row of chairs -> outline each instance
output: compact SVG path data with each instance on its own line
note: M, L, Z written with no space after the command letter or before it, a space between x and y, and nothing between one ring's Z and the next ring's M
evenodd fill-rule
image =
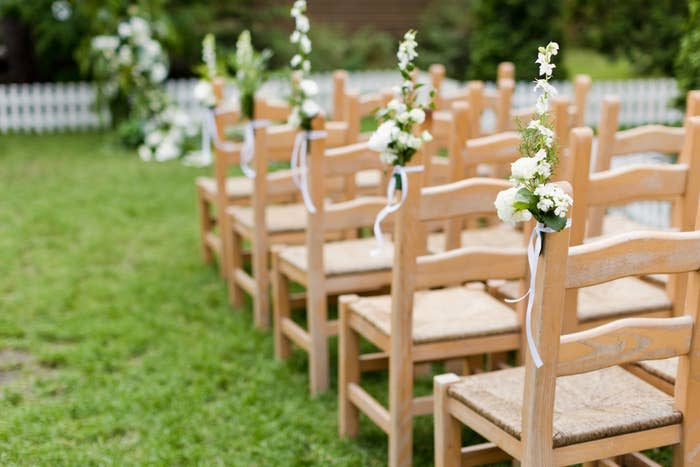
M268 259L271 254L275 345L276 357L287 358L293 343L308 352L311 394L329 389L329 336L340 333L339 422L341 436L357 434L359 411L364 413L388 434L391 465L411 463L412 416L433 413L433 397L413 398L414 369L423 362L449 360L462 374L504 367L503 351L518 351L518 362L525 362L522 333L522 305L515 310L499 300L524 292L528 261L523 247L530 228L520 230L493 223L477 229L474 225L493 218L495 193L509 186L499 175L518 156L519 134L509 131L487 135L478 125L483 109L472 109L473 98L451 102L449 110L435 111L424 125L447 139L438 139L413 160L425 166L424 172L408 174L410 190L402 208L384 223L385 231L394 231L379 255L369 255L375 240L361 237L362 228L370 226L386 199L379 195L386 180L377 156L360 139L348 145L349 121L334 125L321 115L312 122L313 130L326 130L326 136L311 142L308 171L309 189L315 212L306 214L289 171L268 172L268 164L289 155L295 132L282 126L256 129L255 177L248 202L233 203L225 190L226 167L239 162L240 145L216 146L216 195L205 205L199 180L204 257L211 261L217 244L223 274L229 282L232 302L240 306L245 292L252 296L257 325L268 325ZM562 169L557 176L572 183L575 200L570 245L581 245L585 239L621 229L605 215L603 207L639 199L674 200L674 227L681 231L692 230L698 199L696 122L688 118L685 129L649 126L618 133L616 119L619 100L605 100L595 160L596 173L590 176L592 133L585 129L568 130L581 122L571 112L586 105L571 106L563 98L554 107L558 138L571 144L561 145ZM436 462L441 465L478 465L508 456L523 459L526 465L552 465L575 459L579 450L568 448L543 463L525 455L527 442L513 406L497 400L513 423L487 417L487 428L475 427L459 406L458 390L467 382L453 375L436 377ZM671 316L682 314L686 276L665 277L650 273L680 272L649 268L622 275L607 289L584 288L579 295L573 286L566 294L562 332L575 332L628 315ZM671 166L636 166L609 171L610 157L643 151L680 153L679 163ZM678 360L629 364L624 375L636 374L667 393L675 387L668 377ZM362 372L389 369L389 408L384 407L360 386ZM460 449L458 435L460 420L496 443ZM582 460L587 461L638 450L638 445L616 440L616 449L601 450L585 447ZM283 107L258 98L255 113L262 118L281 120ZM347 91L341 115L359 117L362 98ZM523 392L509 390L503 372L487 372L490 385L516 398ZM236 120L235 112L216 112L218 140L223 142L228 122ZM700 96L692 92L688 99L688 116L698 115ZM338 297L340 320L328 318L328 303ZM306 304L306 326L292 315L293 309ZM217 206L219 240L215 240L212 206ZM361 354L360 339L368 340L376 350ZM374 183L358 186L361 173L373 175ZM432 155L441 145L449 150L447 158ZM607 308L599 306L617 291L617 300ZM557 261L566 263L566 250L559 248ZM295 283L303 285L306 292L291 292ZM547 436L546 419L536 428ZM245 272L249 258L253 273ZM504 429L510 439L493 429ZM490 354L487 364L480 356Z

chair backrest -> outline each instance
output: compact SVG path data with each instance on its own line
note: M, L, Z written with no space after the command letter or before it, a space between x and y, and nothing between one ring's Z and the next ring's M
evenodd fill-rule
M568 248L570 230L545 235L543 251L538 267L532 322L535 341L544 364L537 369L530 357L526 359L522 421L523 463L529 465L552 465L553 412L557 377L588 372L634 361L680 356L676 388L675 405L684 415L684 442L693 443L684 451L696 457L685 460L685 465L696 465L700 459L700 435L696 424L700 413L700 327L697 322L700 299L700 231L682 232L640 232L622 235ZM563 314L571 312L564 307L564 292L625 277L652 274L689 273L690 282L682 316L670 318L631 318L618 320L596 328L560 337Z
M636 164L590 174L592 131L588 128L577 128L571 131L572 144L570 150L570 159L574 167L572 178L575 202L572 211L571 246L583 243L587 230L587 225L591 209L637 201L656 200L667 200L672 202L678 214L676 228L681 231L688 231L694 228L700 190L700 117L693 117L688 124L684 144L682 160L687 161L679 164ZM686 277L677 275L666 287L676 313L680 309L685 292ZM568 316L564 326L566 331L572 331L576 325L575 314ZM567 306L575 311L577 304L576 292L567 295Z
M687 100L685 124L684 128L659 125L646 125L626 130L618 131L619 122L618 117L620 109L620 99L615 96L606 96L603 101L598 131L598 142L593 171L598 172L610 169L611 158L621 156L632 155L647 152L658 152L678 155L679 162L684 160L684 145L687 122L690 117L700 115L700 91L692 91L688 93ZM601 234L605 209L599 208L590 210L589 219L588 235L597 236Z

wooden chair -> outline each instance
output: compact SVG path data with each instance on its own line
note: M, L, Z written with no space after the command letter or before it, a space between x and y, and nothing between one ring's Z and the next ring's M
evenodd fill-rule
M671 127L659 125L646 125L626 130L618 131L619 123L618 117L621 103L619 98L615 96L606 96L603 101L601 112L601 117L598 129L598 141L596 154L592 166L593 172L602 172L610 169L612 158L651 152L679 155L683 149L685 128ZM633 221L620 214L606 214L604 207L595 207L590 210L587 231L587 235L591 237L644 229L649 227ZM692 91L688 93L686 107L686 122L689 117L700 115L700 91Z
M472 247L454 249L434 255L423 255L425 239L417 225L438 221L451 221L453 238L459 239L459 222L464 216L495 212L493 201L498 192L509 187L509 182L496 179L473 178L449 184L410 191L395 221L395 249L391 295L361 298L355 295L340 297L339 428L341 436L354 436L358 433L359 411L363 412L389 436L389 465L409 465L411 461L413 415L432 414L432 396L413 398L413 368L416 363L462 358L473 355L518 349L521 341L520 319L512 309L494 298L482 288L462 284L494 278L525 279L527 272L527 256L520 239L508 248ZM360 337L370 340L389 359L389 406L384 407L360 386L361 362L373 354L360 355ZM421 174L409 174L411 187L420 184Z
M435 462L438 467L490 463L506 455L520 461L523 466L569 465L583 462L590 467L597 460L667 445L675 445L675 465L700 465L700 326L697 321L700 304L700 232L635 232L568 248L569 230L546 235L538 267L533 315L534 339L544 364L538 369L529 357L523 367L460 378L452 374L437 376L434 381L435 409ZM617 279L654 273L687 273L691 276L682 316L652 319L644 318L622 319L588 330L560 337L562 322L566 321L565 295L576 289ZM667 358L679 356L677 391L672 397L617 366L638 360ZM463 423L490 441L482 445L461 449L461 427Z
M225 235L224 240L227 253L225 257L230 300L233 306L240 309L243 303L243 294L248 293L252 298L254 321L257 327L265 328L269 326L269 246L276 244L301 244L305 241L306 219L306 207L299 202L298 189L294 184L292 170L284 170L268 173L268 164L280 159L289 160L298 130L284 125L257 129L255 133L256 142L255 146L254 169L257 176L253 179L252 202L249 206L229 206L225 211ZM352 131L350 122L357 121L358 103L356 95L346 95L349 120L345 122L323 122L327 137L310 142L311 147L333 147L346 146L350 140L356 139L357 133ZM329 196L343 198L354 195L356 188L355 179L341 178L330 180L327 187ZM249 245L252 270L249 274L245 268L245 244ZM264 105L264 101L257 99L256 104Z
M273 248L273 295L275 350L277 359L289 358L292 342L304 349L309 355L310 391L314 395L327 390L329 383L328 337L337 334L337 321L328 319L328 297L343 294L385 290L391 283L393 244L387 240L377 256L370 253L376 246L375 238L358 238L324 243L324 236L331 232L338 232L372 226L376 216L386 203L386 197L364 197L324 206L325 188L323 180L336 176L352 177L359 170L378 169L382 166L378 155L367 147L366 143L324 151L319 145L312 145L310 158L309 175L310 190L316 212L307 214L306 245ZM306 287L306 329L290 317L290 285L293 281ZM419 190L421 185L413 185L411 190ZM420 151L413 158L420 161Z
M252 180L243 176L229 177L230 168L240 163L240 145L227 142L225 129L240 122L238 110L218 107L215 111L216 139L219 143L214 145L214 177L199 177L195 180L199 215L201 252L205 263L210 264L216 256L222 256L223 245L219 232L222 226L218 225L227 207L236 204L250 204L253 186ZM289 112L289 105L273 100L263 100L258 105L259 118L277 121L286 120ZM224 79L216 79L213 84L218 106L223 102ZM222 277L227 273L224 261L218 261Z
M575 203L572 210L571 245L578 245L584 242L588 211L591 206L603 206L628 203L633 201L657 199L670 200L678 207L679 218L678 231L693 230L700 192L700 118L692 118L679 164L637 164L589 175L590 154L592 141L592 131L587 128L579 128L572 131L571 159L574 167L572 178ZM567 312L563 330L570 332L592 327L626 316L663 317L678 314L685 292L685 277L677 276L664 290L642 279L630 277L607 283L583 288L568 295L566 304ZM523 295L514 281L498 289L502 295L511 298Z

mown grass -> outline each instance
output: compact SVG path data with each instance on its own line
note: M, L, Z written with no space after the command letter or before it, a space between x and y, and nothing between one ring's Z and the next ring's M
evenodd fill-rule
M593 80L609 80L639 78L631 63L624 58L612 59L590 49L576 48L571 48L566 51L565 60L565 65L571 76L578 74L589 74Z
M346 441L337 438L335 376L331 393L313 399L308 396L306 357L297 351L289 362L279 363L273 359L271 334L254 330L249 311L233 311L227 303L225 287L214 268L203 265L199 256L193 179L209 170L184 167L179 163L147 164L112 144L109 134L8 136L0 137L0 405L0 465L76 466L103 465L386 465L386 436L364 418L359 439ZM415 466L432 464L432 418L422 416L415 425ZM371 375L367 382L378 396L386 391L386 378ZM428 377L419 383L421 393L431 390Z

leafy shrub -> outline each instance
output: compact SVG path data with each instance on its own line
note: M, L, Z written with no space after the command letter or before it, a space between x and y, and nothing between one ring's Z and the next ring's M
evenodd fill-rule
M683 30L683 25L687 12L687 0L628 0L616 2L605 0L569 0L569 11L572 34L577 37L581 44L613 57L624 56L632 63L639 74L660 74L669 76L673 74L675 57Z
M685 100L687 92L694 89L700 89L700 0L689 0L689 17L680 43L680 47L675 64L676 77L679 89L681 93L676 103L677 107L683 108L685 104Z
M419 37L421 48L417 63L420 68L427 69L432 63L440 63L444 65L450 77L460 80L467 79L470 62L469 52L472 28L472 19L469 0L439 0L432 3L421 17L419 21Z

